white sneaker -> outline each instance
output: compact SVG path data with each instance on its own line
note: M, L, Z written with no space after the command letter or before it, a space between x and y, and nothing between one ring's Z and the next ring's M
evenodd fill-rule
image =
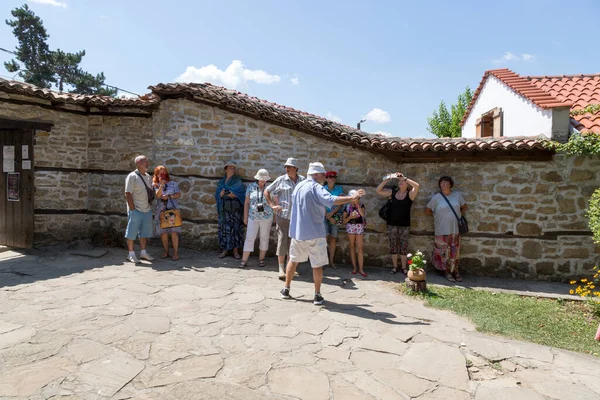
M156 259L155 258L146 253L144 253L140 255L140 258L148 261L152 261Z
M134 255L133 256L129 255L126 258L128 262L134 263L136 264L140 262L138 258Z

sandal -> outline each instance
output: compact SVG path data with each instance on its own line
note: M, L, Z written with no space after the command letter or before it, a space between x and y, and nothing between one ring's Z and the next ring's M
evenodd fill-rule
M368 275L367 273L363 272L359 272L360 275L366 278Z
M179 256L173 256L172 259L172 261L178 261L179 260Z
M445 276L446 279L451 282L456 282L456 280L452 275L451 273L446 273Z
M241 268L245 268L247 266L247 262L243 261L241 262L239 267Z
M464 281L463 280L462 276L458 273L455 273L454 275L455 281L460 282Z
M350 273L353 275L356 275L357 273L358 272L354 270Z
M218 257L221 258L225 258L228 254L228 252L226 251L222 251L224 252L220 253Z
M242 258L240 254L238 253L234 253L233 257L236 259L240 259Z
M161 259L165 259L169 257L169 254L170 253L167 252L163 253L160 257Z
M393 268L388 272L391 274L396 274L398 272L397 269L398 268Z
M403 268L402 271L402 273L406 276L407 276L408 270L407 268Z
M266 263L265 264L265 260L259 260L259 267L265 267Z

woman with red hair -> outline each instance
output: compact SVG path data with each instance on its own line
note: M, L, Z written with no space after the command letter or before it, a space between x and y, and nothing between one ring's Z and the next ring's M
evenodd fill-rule
M168 210L179 209L179 205L177 201L181 196L181 192L176 182L171 181L167 168L164 166L160 165L155 168L153 178L153 187L156 193L155 228L156 234L160 236L164 248L164 252L160 257L164 259L169 257L169 242L168 237L170 233L173 249L173 253L172 260L175 261L179 260L178 250L179 242L179 235L181 232L181 226L162 229L160 223L161 211Z

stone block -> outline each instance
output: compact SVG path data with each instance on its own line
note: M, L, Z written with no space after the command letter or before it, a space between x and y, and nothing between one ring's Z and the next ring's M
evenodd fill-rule
M569 180L573 182L579 182L591 180L594 178L594 173L590 172L592 171L586 170L574 169L571 173L569 177Z
M557 208L555 207L539 207L536 211L541 214L548 214L553 215L557 213Z
M553 275L555 272L555 263L553 262L546 261L542 262L535 263L536 267L536 273L539 275Z
M529 236L538 236L542 234L542 230L540 226L538 224L523 222L521 222L517 224L516 228L516 232L518 235Z
M561 256L566 259L570 259L574 258L581 259L588 258L589 256L589 250L586 248L582 246L583 247L571 248L563 248Z
M518 253L512 248L499 248L497 249L496 250L496 254L502 256L512 258L514 258L518 256Z
M503 194L517 194L518 192L517 188L513 186L498 186L495 188L496 192Z
M524 258L533 259L538 259L542 257L542 245L539 241L533 240L526 240L523 242L521 254Z
M506 262L506 266L511 269L521 273L527 274L531 274L530 265L528 262L519 262L511 260L507 260Z
M220 130L220 125L218 125L214 123L203 123L199 126L201 126L201 128L205 130L216 131Z
M551 172L542 173L541 176L542 179L549 182L562 182L563 178L560 174L555 171L549 171Z
M578 210L577 209L575 202L573 198L569 198L562 195L558 195L556 199L558 204L559 211L562 213L574 213Z

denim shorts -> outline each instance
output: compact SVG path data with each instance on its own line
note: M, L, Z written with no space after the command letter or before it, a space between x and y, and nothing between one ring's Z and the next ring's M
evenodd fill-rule
M128 221L125 236L126 239L130 240L134 240L138 238L151 238L153 234L153 227L152 210L145 213L137 210L133 210L128 212Z
M331 224L327 221L324 222L325 226L325 229L326 235L329 235L335 238L339 237L338 236L339 230L339 225L333 225Z

